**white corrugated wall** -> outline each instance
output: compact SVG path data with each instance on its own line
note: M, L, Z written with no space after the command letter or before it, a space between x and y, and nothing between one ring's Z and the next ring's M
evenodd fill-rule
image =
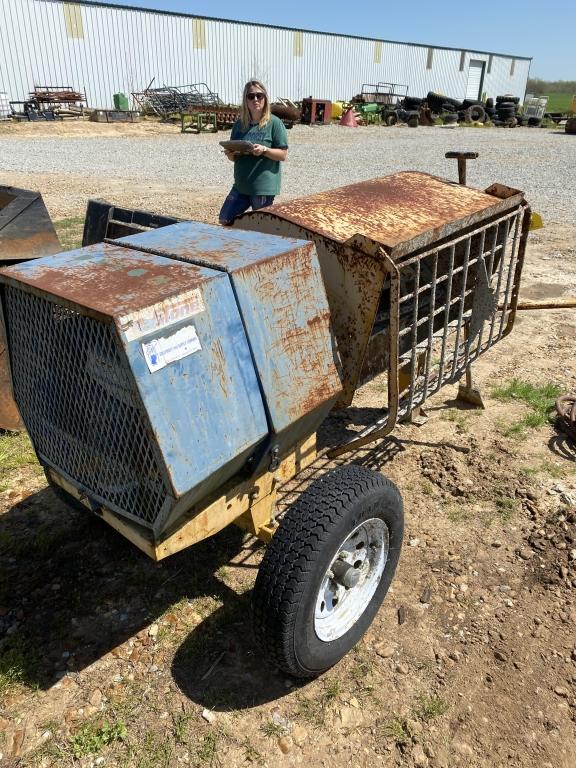
M342 36L123 8L45 0L0 0L0 91L6 91L11 100L24 100L35 85L69 86L85 92L90 106L111 107L113 93L143 90L154 77L153 87L204 82L226 102L238 103L243 83L251 76L264 80L272 97L348 99L360 91L363 83L390 82L407 85L410 95L423 97L430 89L458 99L465 97L470 59L486 61L482 89L487 96L509 93L523 98L529 71L530 59Z

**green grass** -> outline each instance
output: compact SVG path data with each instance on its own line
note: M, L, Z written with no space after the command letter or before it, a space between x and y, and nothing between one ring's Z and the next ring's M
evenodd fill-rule
M569 112L571 108L573 93L550 93L548 96L548 101L546 109L547 112Z
M277 739L287 735L287 729L282 725L273 721L268 721L260 726L260 729L263 734L268 737Z
M0 645L0 698L23 686L36 687L29 681L33 678L32 671L38 663L38 651L21 633L17 632L4 638Z
M422 694L417 698L417 703L414 709L414 716L425 722L427 722L445 713L448 709L448 705L444 700L439 697Z
M113 723L105 719L103 722L91 721L83 724L75 735L70 740L70 747L75 758L79 759L88 755L98 753L105 746L117 741L125 741L127 737L127 730L125 724L121 721Z
M39 469L36 458L30 441L26 432L16 433L8 433L0 434L0 491L5 490L10 487L10 474L15 470L26 466L35 465Z
M393 740L397 744L401 744L407 742L409 739L409 734L407 729L405 720L399 717L395 716L388 719L382 724L380 731L384 738Z
M504 436L511 437L520 436L528 429L537 429L550 422L550 416L556 398L562 391L560 387L552 383L540 385L535 385L529 382L514 378L507 384L493 388L491 393L494 398L502 402L520 402L529 407L530 411L512 423L502 423L497 426Z
M70 217L54 221L54 226L63 250L70 250L78 248L81 246L84 224L84 216Z
M213 730L203 737L198 746L196 752L197 764L201 765L216 766L221 765L221 761L218 755L218 736Z

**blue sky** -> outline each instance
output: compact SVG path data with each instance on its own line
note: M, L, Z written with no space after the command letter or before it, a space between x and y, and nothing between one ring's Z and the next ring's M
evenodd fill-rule
M343 33L360 36L511 54L533 58L530 76L550 80L576 80L576 0L551 0L534 6L525 0L478 0L474 2L418 0L371 0L351 0L345 3L326 2L310 0L291 0L287 2L246 4L241 2L200 0L189 2L185 0L127 0L122 4L275 25Z

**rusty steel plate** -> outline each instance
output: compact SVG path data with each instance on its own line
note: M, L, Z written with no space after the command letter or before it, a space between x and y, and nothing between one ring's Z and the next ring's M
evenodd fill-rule
M41 257L59 252L61 247L53 225L40 193L24 189L0 185L0 265Z
M522 193L515 190L505 199L421 172L407 171L331 190L259 210L258 214L290 222L335 242L344 243L376 255L379 248L383 248L391 257L395 258L438 241L467 227L518 205L522 198ZM247 213L237 221L240 228L244 218L251 215Z

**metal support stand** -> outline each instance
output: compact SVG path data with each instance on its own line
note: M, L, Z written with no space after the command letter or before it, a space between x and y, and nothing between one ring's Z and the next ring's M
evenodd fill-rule
M474 386L472 374L472 368L470 364L466 369L465 374L465 384L459 384L457 399L484 409L485 405L480 390ZM478 152L473 152L452 151L445 154L446 159L457 159L458 167L459 185L466 185L466 166L467 160L478 159Z
M458 390L457 399L465 402L480 408L485 409L485 404L480 390L474 384L472 374L472 366L467 366L465 373L465 384L460 383Z

